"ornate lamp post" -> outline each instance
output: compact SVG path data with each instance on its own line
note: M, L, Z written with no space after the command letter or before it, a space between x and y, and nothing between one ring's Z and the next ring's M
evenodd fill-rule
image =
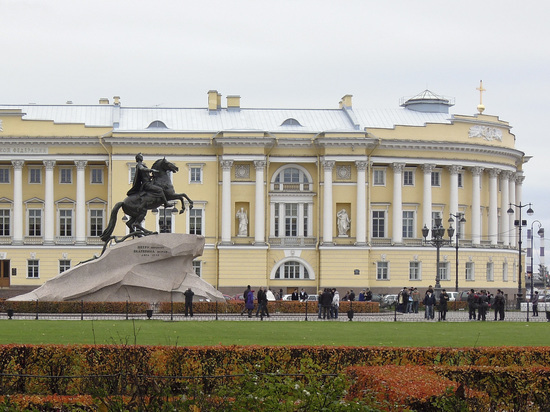
M431 230L432 239L428 240L427 241L427 237L430 231L426 225L424 227L422 230L422 234L424 238L424 242L428 243L436 247L437 252L436 259L436 274L434 292L435 296L439 298L440 290L441 292L439 265L440 261L440 247L447 244L451 244L451 240L454 233L454 229L451 225L447 230L449 238L448 241L444 239L445 232L445 228L441 225L442 219L437 217L434 221L434 226Z
M514 220L514 226L518 227L519 230L518 235L518 249L519 257L518 282L517 305L518 310L521 308L522 294L522 275L523 277L522 268L522 239L521 234L523 226L527 226L527 221L521 219L522 208L529 206L527 213L530 216L535 213L531 207L531 203L522 205L520 201L520 204L518 205L510 203L510 206L507 213L511 215L514 214L514 209L511 207L513 206L519 209L518 219Z
M459 286L459 247L460 229L462 223L466 223L466 219L462 213L458 213L457 215L450 213L450 217L448 221L451 225L455 220L452 218L456 219L456 257L455 264L456 262L455 279L455 291L458 292Z
M534 252L533 248L534 244L533 225L537 222L539 228L537 233L540 237L544 237L544 228L542 228L542 224L539 220L534 220L531 225L530 234L529 232L530 242L530 271L529 269L530 277L530 299L532 302L534 291L533 266L533 260ZM529 322L529 299L527 302L527 322Z

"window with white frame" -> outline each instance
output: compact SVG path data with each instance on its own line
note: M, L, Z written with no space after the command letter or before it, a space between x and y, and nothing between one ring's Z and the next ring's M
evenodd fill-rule
M198 277L202 277L202 261L198 260L193 260L192 265L193 263L193 269L195 273Z
M10 236L11 210L9 209L0 209L0 236Z
M415 215L414 211L403 211L403 224L402 222L403 228L402 226L403 231L402 236L403 234L403 238L413 238L414 236L414 215Z
M90 169L90 180L91 184L103 184L103 168L95 168L95 167Z
M389 280L389 266L388 262L384 261L378 261L376 264L376 272L377 280Z
M72 236L73 230L72 232L73 216L73 209L59 209L59 237L68 237Z
M60 259L59 262L59 273L61 273L71 268L71 261L67 259Z
M441 172L439 171L432 171L431 174L431 186L434 187L440 187L441 185Z
M274 277L276 279L310 279L309 273L307 269L303 264L298 261L286 261L276 269Z
M41 175L41 168L34 167L30 167L28 170L29 176L29 183L32 184L39 184L42 182Z
M28 236L35 237L42 236L42 209L28 209Z
M189 230L189 234L199 235L203 235L204 217L204 209L200 208L194 208L189 210L188 215L188 220L189 224L188 226Z
M31 259L27 260L27 278L39 278L39 260L37 259Z
M173 217L172 212L173 208L171 207L167 208L161 207L158 210L158 226L162 233L172 233L172 225Z
M0 167L0 183L7 184L11 183L10 182L10 169L6 167Z
M474 262L466 262L465 269L465 280L470 281L474 281L475 279L475 273L474 268L475 270Z
M296 237L298 234L298 204L294 203L288 203L284 205L285 207L285 237Z
M272 185L274 191L285 192L298 192L309 191L311 182L309 175L304 169L294 166L282 168L276 175Z
M372 210L372 238L385 238L385 216L386 212L379 210Z
M406 186L414 186L415 182L414 179L415 175L414 170L404 170L403 173L403 185Z
M451 280L450 279L450 263L448 262L439 262L439 276L440 280L445 281Z
M432 230L435 225L436 219L442 219L441 215L442 216L441 212L437 211L432 211L432 221L430 229L430 235ZM443 225L443 222L442 223Z
M104 209L90 209L89 213L90 217L90 237L99 237L103 231L104 227Z
M71 184L72 182L72 168L63 167L59 169L59 180L60 184Z
M502 274L503 272L503 281L506 282L508 281L508 264L509 263L505 262L503 264Z
M202 165L189 165L189 182L191 183L198 184L203 183L203 176Z
M421 267L420 262L416 261L411 261L413 262L409 262L409 280L421 280Z
M133 184L135 176L136 170L136 164L128 164L128 171L129 183L132 184Z
M486 280L491 282L494 281L494 266L493 262L487 262L486 269Z
M378 186L385 186L386 182L386 170L384 169L373 169L373 185Z

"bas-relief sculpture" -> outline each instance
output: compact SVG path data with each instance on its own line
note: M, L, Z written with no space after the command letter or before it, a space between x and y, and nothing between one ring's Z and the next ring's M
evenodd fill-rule
M184 301L184 293L190 286L198 298L223 301L223 295L213 287L195 274L192 264L193 259L202 255L205 241L203 236L168 233L158 234L140 226L147 212L160 206L171 207L170 200L181 200L181 214L185 210L184 197L189 203L189 209L193 206L192 200L184 193L176 193L171 182L169 173L178 171L177 167L164 158L156 161L150 170L143 162L141 153L136 156L136 173L132 188L128 191L126 199L113 207L109 223L101 235L104 245L101 254L60 274L32 292L12 298L11 300L69 301L73 300L96 301L143 301L148 302L171 301ZM116 225L117 214L121 207L130 218L126 223L131 233L119 239L112 235Z

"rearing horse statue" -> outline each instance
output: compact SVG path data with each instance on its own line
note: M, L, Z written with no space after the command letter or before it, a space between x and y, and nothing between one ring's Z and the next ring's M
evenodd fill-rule
M156 161L150 170L145 168L146 172L152 171L153 177L139 188L134 187L128 192L128 196L121 202L116 203L113 207L108 225L102 233L100 237L105 243L113 238L112 234L116 225L116 220L119 209L122 208L125 214L131 217L126 223L132 235L141 236L156 233L143 228L140 223L144 220L148 210L155 209L162 205L168 206L167 202L173 200L181 200L181 206L180 214L185 211L184 197L188 201L190 210L193 206L193 201L184 193L176 193L170 179L169 172L175 173L179 170L177 166L163 158ZM141 156L139 154L136 159Z

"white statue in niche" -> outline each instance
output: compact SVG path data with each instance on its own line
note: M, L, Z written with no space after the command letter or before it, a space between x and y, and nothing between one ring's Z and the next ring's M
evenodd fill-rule
M236 217L239 221L238 232L238 236L247 236L248 232L248 220L246 211L242 208L237 212Z
M350 223L351 221L345 209L341 209L337 214L337 218L338 236L348 236L347 233L350 228Z

